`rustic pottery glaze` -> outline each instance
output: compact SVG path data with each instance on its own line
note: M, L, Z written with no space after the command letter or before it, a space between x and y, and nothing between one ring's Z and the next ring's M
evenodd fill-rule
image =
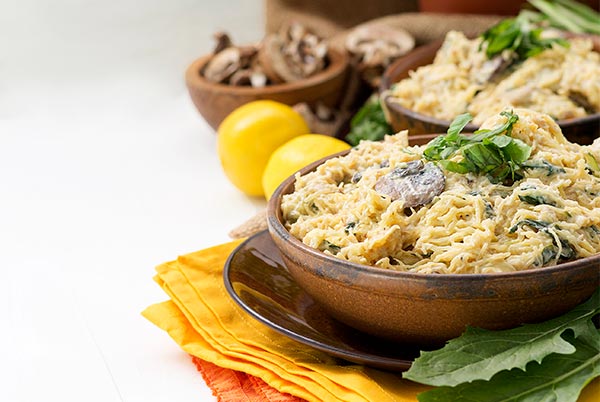
M410 110L392 101L389 96L384 96L383 100L391 126L395 131L408 130L410 135L446 132L451 122L446 120L439 119ZM382 93L388 89L395 83L409 77L409 72L418 68L432 63L438 50L444 40L440 40L422 46L405 56L399 59L387 68L382 78L380 89ZM591 144L600 134L600 112L585 117L558 121L564 135L570 141L582 144ZM472 132L479 128L473 124L468 124L465 128L464 132Z
M295 82L272 85L268 85L262 88L255 88L247 86L234 86L209 82L202 76L201 71L212 55L206 55L193 62L188 68L185 75L186 84L191 98L197 109L212 128L216 130L223 119L239 106L254 100L268 99L291 105L302 102L313 104L318 101L330 107L335 107L340 99L347 76L348 57L345 53L330 49L328 53L329 64L327 68L311 77Z
M280 207L282 196L293 191L295 178L290 176L275 192L269 202L267 211L269 231L290 273L299 286L326 310L331 316L352 327L370 334L392 340L422 345L436 345L460 335L468 325L490 329L505 329L528 323L543 321L564 313L589 298L600 284L600 255L590 257L550 267L513 273L444 275L399 272L344 261L307 246L291 235L283 225ZM303 175L315 169L324 159L308 166L300 171Z

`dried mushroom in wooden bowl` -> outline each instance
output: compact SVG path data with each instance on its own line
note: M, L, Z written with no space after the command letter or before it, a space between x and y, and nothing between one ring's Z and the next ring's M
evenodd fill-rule
M300 103L305 103L310 107L306 110L313 110L320 104L319 108L336 109L346 89L348 66L348 56L346 52L330 47L326 41L301 25L291 24L275 34L269 35L257 44L235 45L227 34L222 32L215 34L216 46L212 52L197 59L186 69L185 80L193 103L212 128L216 129L225 117L238 107L251 101L267 99L283 103L291 106ZM329 116L325 120L333 120Z
M293 23L283 28L279 32L267 35L260 43L251 45L237 46L233 44L229 36L223 32L216 33L215 38L217 42L212 58L206 65L202 72L203 76L211 82L240 86L250 86L258 88L268 85L298 81L313 76L327 67L328 63L328 47L326 41L298 23Z

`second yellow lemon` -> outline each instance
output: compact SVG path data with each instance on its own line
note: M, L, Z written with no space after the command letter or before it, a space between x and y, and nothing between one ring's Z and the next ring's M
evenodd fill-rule
M290 140L275 150L270 157L266 166L262 179L262 184L266 198L269 199L281 182L305 166L317 160L333 154L350 148L350 145L343 141L329 136L317 134L304 134Z
M248 195L257 196L263 195L262 178L263 172L270 156L275 149L289 140L299 135L309 133L309 128L301 116L289 106L278 102L267 100L261 100L248 103L238 108L226 117L219 127L217 141L219 157L224 171L229 180L239 189Z

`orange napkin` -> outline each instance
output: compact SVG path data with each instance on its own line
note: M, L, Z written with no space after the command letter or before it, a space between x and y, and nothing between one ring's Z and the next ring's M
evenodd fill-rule
M176 261L169 262L159 266L155 280L169 296L170 300L150 306L141 314L167 332L182 349L196 358L205 377L219 374L210 368L202 370L202 362L206 361L222 368L242 372L259 379L280 392L310 401L336 401L343 402L366 401L387 402L416 401L416 395L429 387L403 380L400 375L346 362L302 344L278 333L249 316L228 295L223 282L222 271L226 258L241 241L238 240L179 257ZM588 386L580 400L592 401L598 390L598 380L593 387ZM218 378L207 378L215 391L218 386ZM255 399L244 400L269 400L257 395ZM225 379L221 384L231 384L231 379ZM230 376L231 372L225 371L219 375Z
M305 402L305 400L286 393L281 393L260 379L251 375L242 372L220 367L208 362L193 356L192 360L208 386L213 391L213 395L217 397L218 402Z

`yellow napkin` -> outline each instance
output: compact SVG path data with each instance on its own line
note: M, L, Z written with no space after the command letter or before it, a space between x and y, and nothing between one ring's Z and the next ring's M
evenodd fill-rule
M223 367L245 372L260 378L279 391L291 394L310 401L340 401L344 402L361 401L415 401L417 393L424 391L427 387L400 379L399 375L345 362L285 337L252 318L239 307L228 294L223 284L222 271L226 258L241 241L235 241L180 257L175 261L158 266L155 279L172 300L150 306L142 313L145 317L167 332L188 353Z
M380 402L395 401L416 401L416 394L430 388L404 380L396 374L346 362L285 337L252 318L239 307L229 296L223 284L222 271L226 258L241 241L235 241L179 257L177 260L158 266L155 280L169 296L171 300L148 307L142 314L153 323L167 332L187 353L225 368L241 371L260 378L279 391L312 401L339 401L343 402L364 401ZM595 386L586 388L579 401L592 401L597 396L600 382L594 381Z

